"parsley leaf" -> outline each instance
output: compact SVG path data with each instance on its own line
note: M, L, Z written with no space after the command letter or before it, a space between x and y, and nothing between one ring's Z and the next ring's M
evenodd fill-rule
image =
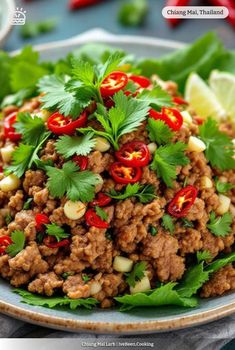
M95 134L104 137L109 140L110 143L112 143L115 149L118 149L118 141L121 136L127 133L129 133L137 129L142 123L146 118L149 109L148 102L132 98L126 96L123 91L120 91L114 95L113 98L116 107L113 107L106 113L103 108L98 108L101 113L103 110L103 114L95 114L96 118L101 124L105 131L97 131L91 127L85 128L80 128L79 131L83 133L88 133L86 132L91 131Z
M95 174L90 171L86 171L79 172L79 168L74 162L71 161L64 163L61 169L49 166L45 166L46 173L49 178L47 184L47 186L52 196L55 197L62 198L65 194L70 200L75 201L80 200L83 202L88 202L92 201L95 195L95 186L100 183L100 178Z
M6 251L11 257L13 257L15 256L24 249L25 241L25 237L24 232L23 232L19 230L16 230L11 233L11 238L13 243L7 246Z
M22 289L13 289L13 292L19 294L22 298L22 302L30 305L47 307L52 308L60 306L66 306L72 310L74 310L78 308L79 307L83 307L87 309L91 309L99 303L95 298L77 299L71 299L67 297L47 297L31 293Z
M85 156L89 154L94 147L96 143L96 141L93 137L93 133L87 133L86 135L82 136L67 136L69 135L60 136L59 140L56 142L55 147L58 153L59 153L66 158L68 158L74 155L74 154L81 155Z
M167 144L172 139L173 135L173 133L165 122L161 120L155 120L152 118L148 118L148 122L147 129L149 133L149 137L151 141L155 142L159 145Z
M197 299L192 297L190 298L182 297L174 288L176 285L176 283L170 282L166 284L159 287L155 289L150 292L146 292L136 293L132 295L127 294L123 296L114 298L120 303L123 304L120 309L120 311L127 311L132 309L136 307L153 307L169 305L176 305L186 307L193 307L197 306Z
M17 117L17 121L14 125L15 128L18 133L22 134L22 139L23 143L35 146L39 143L41 136L45 131L45 127L44 123L42 119L36 116L35 117L31 117L30 113L24 112L26 113L18 113Z
M224 237L230 233L231 231L232 217L231 213L228 212L221 216L216 218L216 216L215 212L212 212L210 215L210 220L208 224L207 223L207 227L215 236L220 237Z
M113 190L109 193L107 193L107 195L114 199L122 200L130 197L134 197L138 198L141 203L147 203L151 201L157 196L153 193L155 193L155 189L153 185L141 185L138 183L134 183L136 184L128 184L125 188L123 193L119 193L114 190Z
M174 233L174 229L175 229L173 221L170 215L166 214L164 214L162 218L162 224L165 229L169 231L170 231L171 235L172 234Z
M135 287L137 281L141 280L144 277L146 268L146 262L143 261L135 264L133 270L129 273L124 274L127 276L126 281L130 287Z
M95 210L96 214L104 221L107 221L108 219L108 215L103 209L98 206L95 206Z
M184 151L185 151L187 147L183 142L178 142L174 144L168 144L164 146L160 146L155 152L153 161L150 166L152 170L156 171L158 176L162 178L165 183L168 187L172 187L172 182L176 177L176 169L177 165L188 165L189 159L184 155Z
M137 95L137 98L143 101L144 101L148 102L150 106L157 110L159 110L163 107L169 107L173 105L172 101L172 97L158 85L151 90L144 89L141 93Z
M212 166L222 170L235 169L235 159L233 159L234 151L233 145L231 139L224 133L219 130L217 122L213 118L208 118L199 128L199 133L200 137L206 145L206 149L205 154L207 159L208 159Z
M234 185L230 183L220 182L217 178L215 181L216 189L218 193L225 194L229 191L235 187L235 185Z
M54 223L50 224L46 224L46 231L47 235L52 236L56 238L57 242L60 242L61 240L69 237L69 234L65 232L63 228Z
M210 251L206 250L202 251L198 251L197 254L196 253L198 263L203 262L201 261L206 261L212 259L212 255L211 255Z

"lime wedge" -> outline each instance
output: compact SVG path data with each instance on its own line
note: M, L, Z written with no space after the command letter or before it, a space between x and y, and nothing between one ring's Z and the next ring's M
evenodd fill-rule
M206 118L210 116L217 119L221 119L225 117L226 113L224 109L220 103L215 95L206 83L204 82L200 76L195 73L191 73L186 83L185 98L191 105L192 107L199 116Z
M235 119L235 75L229 74L231 73L221 72L220 72L216 70L211 73L209 80L209 84L217 99L226 111L228 115Z

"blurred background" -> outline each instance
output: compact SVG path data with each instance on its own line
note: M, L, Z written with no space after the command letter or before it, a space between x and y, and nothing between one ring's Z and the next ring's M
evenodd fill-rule
M149 36L169 39L186 42L191 42L204 33L212 30L218 33L227 48L235 48L235 29L225 20L196 20L194 19L181 21L177 26L173 27L163 18L161 12L166 3L166 0L141 0L142 6L148 7L147 12L145 8L139 9L140 13L139 23L134 23L136 20L131 9L123 9L130 0L103 0L94 5L72 10L68 6L73 7L75 2L72 0L15 0L17 7L22 8L26 11L26 26L13 26L13 30L3 48L8 51L14 50L19 48L26 44L36 44L69 38L92 28L97 27L103 28L115 34L125 34ZM191 0L192 5L208 5L208 1L195 0ZM131 15L132 26L127 25ZM40 24L40 21L47 21Z

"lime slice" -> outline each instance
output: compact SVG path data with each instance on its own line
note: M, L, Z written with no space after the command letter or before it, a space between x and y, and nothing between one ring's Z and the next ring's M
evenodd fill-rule
M225 117L226 113L214 94L209 87L200 77L200 76L195 73L191 73L186 83L185 99L189 102L192 107L199 116L206 118L210 116L217 119L221 119Z
M209 84L212 90L216 96L218 100L228 114L230 116L235 119L235 76L229 73L221 72L215 70L211 74L209 80Z

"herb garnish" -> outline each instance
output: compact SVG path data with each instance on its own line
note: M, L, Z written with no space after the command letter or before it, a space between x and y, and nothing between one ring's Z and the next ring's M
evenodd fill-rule
M63 239L65 239L69 237L69 234L65 232L63 228L54 223L50 224L46 224L46 231L47 235L52 236L56 238L57 242L59 242Z
M130 287L135 287L136 283L142 279L144 277L146 268L146 262L143 261L135 264L133 269L130 273L126 273L127 279L126 277L126 281Z
M25 241L25 237L24 232L23 232L19 230L16 230L11 233L11 238L13 243L7 246L6 251L11 257L13 257L15 256L24 249Z
M114 199L121 200L123 200L130 197L135 197L142 203L147 203L151 201L156 197L155 193L155 189L153 185L141 185L138 183L134 183L136 184L128 184L125 188L123 193L117 192L115 190L111 190L111 192L107 193L107 195Z
M208 224L207 223L207 228L216 236L220 237L224 237L230 233L231 231L232 217L231 213L228 212L221 216L216 218L216 216L215 212L212 212L210 215L210 220Z

